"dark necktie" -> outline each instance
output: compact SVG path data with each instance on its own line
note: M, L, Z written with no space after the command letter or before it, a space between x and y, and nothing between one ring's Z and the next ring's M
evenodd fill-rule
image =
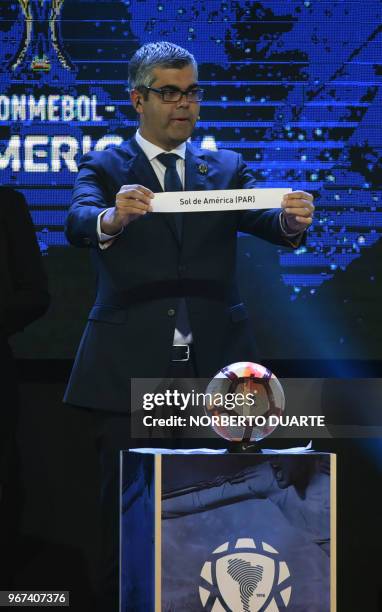
M166 168L164 180L164 191L167 192L183 191L183 186L176 168L176 162L181 157L173 153L162 153L156 157ZM174 218L179 239L181 239L182 233L182 213L174 213Z
M164 180L164 191L174 192L175 191L183 191L183 186L176 168L176 162L180 157L173 153L162 153L157 156L157 158L166 168ZM187 310L186 303L184 298L180 298L178 306L176 321L176 327L181 334L185 337L188 336L191 330ZM182 235L182 213L174 213L175 222L179 239Z

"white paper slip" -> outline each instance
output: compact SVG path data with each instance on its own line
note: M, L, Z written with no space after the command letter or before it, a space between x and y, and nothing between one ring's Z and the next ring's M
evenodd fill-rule
M156 193L151 203L154 212L163 213L174 212L172 213L185 212L206 212L257 209L280 208L283 195L291 192L292 188L263 188L261 189L244 189L222 190L191 191L173 192L164 192Z

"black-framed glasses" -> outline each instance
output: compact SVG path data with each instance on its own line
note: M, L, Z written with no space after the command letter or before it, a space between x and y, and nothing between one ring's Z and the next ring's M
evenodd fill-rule
M177 88L173 88L165 87L159 89L145 86L141 86L137 89L144 89L158 94L161 96L162 102L167 103L179 102L184 95L188 102L199 102L203 100L204 90L199 88L194 88L183 91L183 90Z

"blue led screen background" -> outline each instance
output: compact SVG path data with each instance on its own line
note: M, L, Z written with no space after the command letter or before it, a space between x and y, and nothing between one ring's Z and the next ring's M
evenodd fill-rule
M200 82L207 92L194 138L202 147L230 148L242 153L261 186L288 186L314 193L318 212L306 246L292 253L247 236L240 236L238 266L242 293L250 307L261 353L267 358L382 358L380 303L382 214L381 207L381 163L382 0L309 1L177 1L1 0L0 5L1 28L0 35L0 157L1 183L19 188L27 197L51 283L54 303L48 316L15 341L21 356L72 357L94 293L88 251L69 248L62 230L81 153L121 142L134 134L138 123L129 104L126 79L128 59L143 42L166 39L187 47L199 60Z

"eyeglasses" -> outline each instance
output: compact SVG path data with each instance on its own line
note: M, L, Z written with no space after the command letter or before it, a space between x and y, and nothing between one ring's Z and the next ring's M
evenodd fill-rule
M151 91L160 95L162 99L162 102L167 103L179 102L184 95L188 102L198 102L202 101L204 93L204 89L196 88L183 91L177 88L167 88L165 87L160 89L151 87L141 86L137 89L145 89Z

